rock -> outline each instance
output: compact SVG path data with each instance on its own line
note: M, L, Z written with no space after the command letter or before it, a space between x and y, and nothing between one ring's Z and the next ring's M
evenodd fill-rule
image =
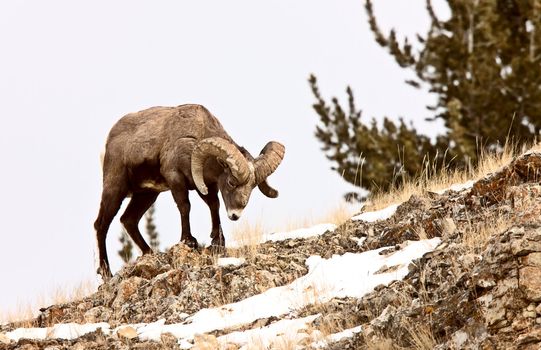
M130 326L120 328L117 332L117 335L124 338L131 339L138 337L138 333L137 332L134 328Z
M289 239L287 243L286 243L288 247L292 248L298 245L297 241L292 239L290 241Z
M395 312L396 312L396 308L391 305L388 305L381 313L377 318L373 319L370 323L375 329L382 329L386 327L393 320Z
M537 343L541 342L541 327L536 327L536 328L529 330L529 332L525 334L521 334L518 338L517 341L517 345L521 346L532 343Z
M541 302L540 305L539 303L535 309L537 314L540 315L541 315Z
M440 230L441 235L442 237L446 237L450 236L454 234L457 228L455 223L453 219L450 217L448 217L443 219L438 222Z
M482 288L491 288L495 286L497 282L492 279L489 279L479 278L476 283L477 285L478 286Z
M70 349L73 350L85 350L89 348L93 348L93 347L81 342L77 343ZM94 347L94 348L98 348L96 347L98 346Z
M475 266L476 262L480 260L480 257L476 254L466 254L459 257L458 258L459 261L462 262L462 263L466 269L473 269Z
M535 252L531 253L526 256L522 257L521 261L524 266L541 267L541 252Z
M519 281L517 277L510 276L510 277L499 281L496 287L493 291L494 296L497 297L501 297L509 295L509 293L519 288Z
M452 335L452 341L455 349L459 349L463 348L463 345L468 341L469 337L467 333L461 330L459 330Z
M523 310L522 316L526 318L536 318L536 312L534 311L525 310L524 312Z
M541 242L532 240L524 239L514 240L511 243L511 250L513 255L518 256L523 256L531 254L529 253L541 252ZM524 235L524 228L515 228L514 235ZM541 235L540 229L537 229L538 232L532 233L535 235Z
M142 285L145 283L145 279L135 276L137 277L132 277L128 279L124 280L119 284L117 293L112 304L113 308L121 308L121 306L129 302L130 298L140 290Z
M531 322L530 320L525 318L520 317L515 319L514 319L512 323L512 329L515 331L521 331L525 329L530 326Z
M174 295L178 295L180 292L184 275L183 271L174 269L170 271L162 273L154 278L147 288L145 294L153 298L163 298L167 296Z
M526 266L519 270L519 286L526 296L528 300L537 302L541 301L541 267Z
M40 309L41 313L38 317L38 323L40 326L44 326L48 327L60 322L66 316L66 312L63 308L58 305L53 305L44 309Z
M77 311L83 313L84 313L88 310L92 308L93 306L91 302L83 302L78 305L77 306Z
M83 316L84 321L88 323L98 323L104 321L109 320L112 313L110 309L103 306L99 306L92 308L85 312Z
M166 346L166 348L171 349L178 348L178 340L173 334L169 333L162 333L160 337L160 342Z
M19 347L18 345L17 350L38 350L39 348L39 346L32 344L23 344Z
M9 344L11 341L5 334L1 333L0 334L0 343L5 344Z
M212 350L219 349L219 345L217 339L214 335L204 334L196 334L194 337L194 346L191 348L194 350Z
M156 276L162 273L171 269L169 265L163 261L160 261L159 256L154 254L147 254L139 257L133 267L132 271L129 272L129 275L132 276L140 277L144 279L151 279Z
M486 321L489 326L493 326L505 320L506 310L501 299L494 299L492 294L489 293L477 299L483 308L484 317Z

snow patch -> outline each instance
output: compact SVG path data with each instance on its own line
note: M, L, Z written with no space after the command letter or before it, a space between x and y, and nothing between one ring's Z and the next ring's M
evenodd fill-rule
M244 258L224 257L222 258L218 258L217 265L222 267L231 266L240 266L245 263L245 259Z
M448 188L436 191L433 193L442 194L450 190L457 192L460 192L464 190L472 188L475 182L474 180L469 180L469 181L459 184L454 184L452 185Z
M258 245L259 244L270 241L276 242L277 241L281 241L289 239L304 239L313 237L321 235L328 231L332 232L336 229L337 225L328 223L324 223L305 228L295 229L295 230L279 232L269 233L263 234L261 238L256 240ZM245 245L242 241L237 241L231 238L226 241L226 246L230 248L237 248L241 247Z
M139 324L131 326L137 330L139 339L144 340L150 340L159 341L162 333L167 333L163 331L165 324L165 319L161 319L155 322L146 324Z
M325 224L319 224L311 227L298 229L290 231L284 232L278 232L265 235L263 242L268 241L280 241L290 239L304 239L321 235L328 231L334 231L338 227L334 224L327 223Z
M356 334L362 331L362 326L358 326L353 328L347 329L341 332L328 335L324 340L322 340L312 343L311 346L315 348L324 348L328 346L329 344L340 341L344 339L353 337Z
M6 333L6 336L11 340L16 342L22 339L35 339L39 340L50 339L63 339L70 340L75 339L81 336L95 331L99 328L101 328L103 333L108 334L110 333L110 325L107 323L95 323L85 324L68 323L64 324L57 324L52 327L44 328L19 328L13 331Z
M350 329L347 329L341 332L332 334L328 336L328 339L332 342L336 342L344 339L353 337L354 335L362 331L362 326L358 326Z
M350 237L352 240L356 242L359 247L362 247L365 241L366 241L366 237L359 237L361 238L355 237Z
M397 208L398 208L398 204L394 204L382 209L377 211L365 212L351 218L352 220L357 221L374 222L380 220L385 220L391 217L395 213Z
M240 332L240 331L230 333L217 338L220 345L225 346L232 343L242 347L240 349L247 349L251 345L257 344L261 349L273 349L285 341L291 344L296 344L310 336L308 333L304 332L312 322L321 315L317 314L298 319L287 319L278 321L268 326L256 328Z

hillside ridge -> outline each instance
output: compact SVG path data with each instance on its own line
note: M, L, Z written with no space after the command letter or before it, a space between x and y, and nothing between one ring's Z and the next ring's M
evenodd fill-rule
M35 319L0 326L0 349L85 348L141 349L182 348L207 349L323 348L328 349L396 348L485 349L541 348L541 187L539 183L541 168L541 153L531 151L517 157L509 164L469 186L440 193L428 192L413 196L390 212L388 217L376 217L372 220L351 219L334 229L313 237L268 241L256 246L228 250L229 255L243 257L232 264L226 264L207 250L192 250L182 244L175 245L166 252L143 256L126 266L91 295L80 300L44 308ZM250 318L205 332L182 336L191 327L196 329L198 316L208 315L207 322L214 323L216 310L232 317L248 300L296 286L316 273L325 264L337 266L325 273L337 278L329 285L312 289L305 285L302 291L307 299L277 316L271 312ZM369 275L372 282L381 277L381 283L361 291L364 281L361 272ZM20 330L21 325L42 330L41 340L36 334ZM264 331L274 335L273 341L263 337ZM86 325L85 331L69 324Z

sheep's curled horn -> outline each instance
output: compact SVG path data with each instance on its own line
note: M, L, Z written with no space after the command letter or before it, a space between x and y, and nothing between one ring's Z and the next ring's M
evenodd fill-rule
M285 148L282 144L272 141L268 142L254 162L256 182L261 192L268 197L275 198L278 196L278 191L271 187L266 180L277 168L283 159L285 152Z
M233 176L239 183L243 183L248 179L250 172L248 164L245 158L237 148L231 143L223 138L215 137L204 139L197 144L192 153L191 163L193 180L198 190L204 195L208 194L208 189L204 182L204 166L206 159L212 156L227 164Z
M193 150L191 163L193 180L198 190L204 195L208 194L208 190L204 182L203 168L207 158L213 156L220 160L228 166L233 177L240 183L245 183L248 179L250 175L250 167L248 161L242 154L235 145L224 139L217 137L212 137L200 141ZM269 197L276 198L279 193L266 182L266 178L274 172L282 161L285 151L284 146L277 142L271 141L263 148L260 154L254 161L254 169L255 181L262 193Z

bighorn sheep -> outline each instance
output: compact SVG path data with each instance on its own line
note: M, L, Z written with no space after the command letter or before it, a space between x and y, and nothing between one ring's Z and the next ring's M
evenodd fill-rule
M230 220L237 220L245 207L253 189L258 186L262 193L271 198L277 197L279 193L266 182L267 177L275 171L281 162L285 151L284 146L277 142L269 141L255 160L244 148L237 145L226 132L218 120L204 106L191 104L174 107L155 107L124 116L112 127L107 140L103 163L103 189L99 213L95 223L99 254L99 264L98 273L108 279L111 275L106 249L106 237L111 221L118 211L125 197L132 197L120 220L127 232L144 254L152 252L138 230L138 223L145 212L155 201L160 192L170 190L180 212L182 229L180 240L192 247L197 247L197 242L191 233L189 219L190 203L187 191L195 189L210 209L212 224L212 245L221 246L225 244L220 224L218 191L220 191Z

